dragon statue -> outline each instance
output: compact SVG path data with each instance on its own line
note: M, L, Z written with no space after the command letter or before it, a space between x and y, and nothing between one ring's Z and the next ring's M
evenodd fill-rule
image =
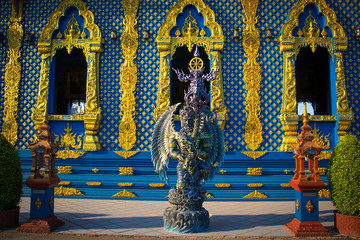
M210 95L205 89L204 82L214 80L216 77L217 70L204 74L204 64L196 47L194 56L190 62L189 75L180 70L173 69L178 76L179 81L186 82L190 82L190 86L184 94L185 105L179 110L181 103L173 105L162 114L155 126L152 137L152 143L151 154L153 163L160 178L168 184L169 182L167 170L171 158L178 161L177 168L177 181L176 188L172 188L169 192L169 201L171 206L165 210L164 217L164 226L166 230L185 233L201 232L208 228L210 220L208 211L201 206L206 198L202 185L211 180L219 169L224 159L225 149L223 132L217 121L216 114L209 109ZM181 128L179 132L175 130L174 118L178 110L180 115Z

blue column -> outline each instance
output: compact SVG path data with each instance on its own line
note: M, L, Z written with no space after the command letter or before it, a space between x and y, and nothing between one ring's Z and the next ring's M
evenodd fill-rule
M49 188L51 189L32 189L31 192L31 199L30 214L30 218L42 219L46 219L54 215L54 188Z
M319 222L319 212L318 197L318 193L317 191L313 192L302 192L295 190L295 218L301 222Z

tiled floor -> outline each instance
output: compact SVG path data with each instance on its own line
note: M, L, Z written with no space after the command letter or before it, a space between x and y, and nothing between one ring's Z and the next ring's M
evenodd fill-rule
M180 234L169 232L164 230L162 216L163 212L170 204L165 201L143 201L68 199L55 199L55 215L66 223L54 232L66 234L84 234L97 235L102 234L144 236L242 236L292 236L283 226L290 221L294 218L294 202L288 202L205 202L204 206L212 215L209 229L205 233L189 234ZM332 211L334 208L331 201L320 201L320 221L333 235L337 234L332 230L333 222L333 215ZM29 217L30 198L23 198L21 204L21 209L20 224L24 223Z

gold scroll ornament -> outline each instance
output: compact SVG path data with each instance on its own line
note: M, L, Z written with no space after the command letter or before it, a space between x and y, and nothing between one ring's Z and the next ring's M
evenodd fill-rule
M21 77L21 65L18 60L21 55L21 49L23 34L23 29L20 23L22 19L22 12L23 0L21 0L19 4L19 11L17 8L17 4L14 0L12 3L12 15L10 19L11 21L7 34L8 41L9 47L8 53L9 61L6 65L5 68L4 109L4 113L2 129L2 133L7 140L13 145L15 145L18 139L18 127L17 118L18 106L19 88L19 84Z
M247 121L245 125L245 140L248 148L254 151L259 148L263 140L262 125L259 118L260 110L260 98L259 94L260 90L261 76L261 70L260 65L257 61L258 53L260 45L260 37L259 30L254 26L257 22L256 13L259 1L257 0L242 0L241 2L243 6L245 16L243 17L246 27L243 32L243 46L247 60L244 64L244 73L245 89L247 90L247 94L245 102L245 106L247 114Z
M140 1L141 0L123 0L122 2L125 13L124 24L125 28L122 32L121 41L121 46L123 54L124 62L120 68L120 90L121 96L120 114L121 120L119 126L119 144L123 149L128 150L132 149L135 145L136 141L136 127L134 118L135 112L135 99L134 90L135 92L138 73L137 68L133 60L136 58L136 51L138 47L138 34L135 28L137 21L136 16Z

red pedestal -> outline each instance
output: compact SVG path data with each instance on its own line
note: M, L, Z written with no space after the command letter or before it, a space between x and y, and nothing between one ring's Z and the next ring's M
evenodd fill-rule
M293 234L297 237L324 237L331 236L331 234L321 223L317 222L301 222L295 218L291 221L291 222L285 225L286 230L287 229Z
M21 232L34 233L49 233L56 229L64 224L64 222L60 220L55 216L53 214L53 216L46 219L36 219L32 218L28 219L25 223L18 228L17 227L17 231Z

